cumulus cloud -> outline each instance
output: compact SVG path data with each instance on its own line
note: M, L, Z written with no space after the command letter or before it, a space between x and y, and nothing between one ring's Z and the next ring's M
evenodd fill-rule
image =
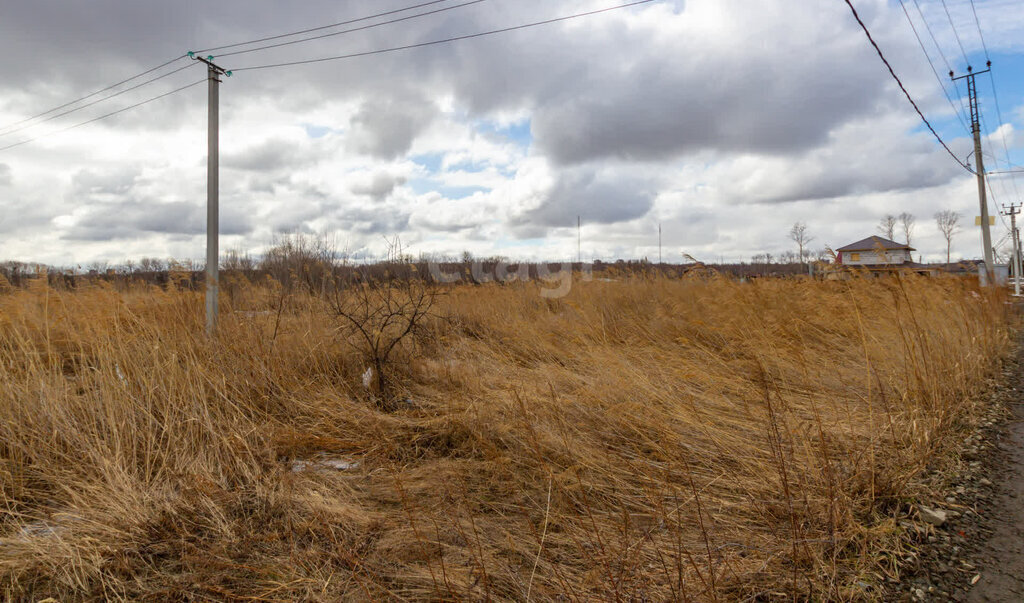
M369 179L353 184L350 189L352 193L357 195L366 196L378 202L383 201L390 196L397 186L403 185L407 180L401 176L394 176L386 172L378 172Z
M938 204L969 211L970 181L924 132L843 4L824 2L796 11L789 0L664 0L627 10L454 44L278 70L238 72L221 86L222 200L225 227L240 247L259 248L277 230L331 231L354 248L380 246L382 234L399 234L425 251L537 255L575 253L574 218L582 215L592 257L648 255L658 221L694 253L719 248L744 254L785 244L785 225L801 218L831 240L860 238L879 212ZM0 255L28 259L72 256L80 249L117 259L127 251L200 249L204 227L205 88L200 86L114 117L0 155L0 229L6 233ZM18 120L194 49L312 27L398 6L311 0L286 11L274 0L224 0L196 14L153 0L96 0L85 7L72 2L57 13L30 1L5 6L0 52L34 59L0 66L0 125ZM260 53L223 57L227 68L374 50L534 21L598 7L593 0L518 0L465 7L425 19ZM970 149L897 7L884 0L862 0L857 7L911 92L961 157ZM1024 53L1024 4L982 0L976 4L993 52L1009 55ZM203 78L198 66L117 99L119 107ZM1014 123L1001 124L1012 152L1018 148L1022 112L1003 106ZM843 211L843 223L815 222L814 215ZM953 18L969 23L973 15L953 3ZM83 119L102 114L103 106L77 114ZM952 51L956 40L939 40Z
M70 227L61 235L64 240L99 241L129 239L148 234L183 235L199 235L205 233L206 221L205 207L183 202L158 202L150 200L133 201L92 206L74 218ZM230 210L221 213L220 232L225 235L245 234L251 231L251 225L247 216Z
M533 236L538 228L575 226L578 216L586 215L588 223L611 224L628 221L644 216L652 207L655 194L651 183L616 175L610 176L591 170L561 172L554 184L541 198L539 204L521 213L513 219L513 225L527 229Z
M383 207L367 208L355 206L346 208L336 214L335 218L339 226L346 230L363 235L391 235L404 232L408 227L411 213L398 207Z
M436 107L424 98L410 98L366 100L351 119L347 142L350 149L380 159L389 160L394 159L408 152L416 138L427 128L436 116Z
M89 169L83 169L78 171L72 176L69 194L73 201L99 201L117 198L130 192L136 185L142 170L137 166L119 166L102 171Z
M256 172L267 172L280 170L292 167L308 165L311 161L315 161L315 156L308 153L308 148L296 143L280 139L272 139L235 153L227 154L220 160L223 167Z

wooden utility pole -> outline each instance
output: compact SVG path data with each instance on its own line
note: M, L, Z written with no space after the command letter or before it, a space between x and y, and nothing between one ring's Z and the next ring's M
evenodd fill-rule
M953 81L966 79L967 83L971 115L971 123L974 142L975 161L979 195L983 250L989 284L994 285L994 269L985 180L981 138L979 112L975 81L976 75L990 71L991 61L987 61L987 70L974 73L971 66L966 67L968 74L954 78L954 71L949 73Z
M195 56L194 52L188 52L189 57L202 62L208 66L208 134L207 189L207 235L206 258L206 330L209 335L214 335L217 329L219 292L219 87L221 74L230 77L231 73L213 63L214 55L204 58Z

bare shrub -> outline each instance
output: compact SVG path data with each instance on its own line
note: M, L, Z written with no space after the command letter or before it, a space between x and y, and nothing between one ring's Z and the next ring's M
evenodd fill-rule
M296 233L286 233L276 237L273 245L263 256L259 268L276 280L289 292L299 287L311 293L324 293L333 276L335 264L339 256L335 243L325 236Z
M372 279L363 271L358 271L345 286L334 285L330 299L331 307L341 322L340 329L349 344L355 347L372 369L372 392L380 409L392 411L395 407L389 375L391 362L397 350L416 337L424 334L424 328L439 294L437 286L421 278L397 279L381 282Z

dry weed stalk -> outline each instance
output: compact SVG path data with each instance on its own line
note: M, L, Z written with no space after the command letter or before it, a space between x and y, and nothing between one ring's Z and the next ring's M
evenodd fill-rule
M392 288L354 288L332 304L316 291L240 284L225 308L219 343L203 337L201 291L141 286L118 292L104 285L59 292L42 283L0 294L0 592L5 599L332 600L422 599L727 600L742 598L870 599L864 587L892 569L881 559L898 554L897 517L924 466L942 462L950 445L978 413L980 392L1008 347L1011 320L999 295L962 280L898 279L841 283L771 280L744 285L715 277L674 280L653 275L576 284L564 300L543 299L536 284L458 286L441 298ZM335 335L338 317L363 326L351 334L380 353L404 347L394 337L420 328L431 344L405 350L380 391L407 390L418 403L387 410L365 402L357 385L367 357ZM370 296L388 295L415 323L374 310ZM314 461L344 459L336 471Z

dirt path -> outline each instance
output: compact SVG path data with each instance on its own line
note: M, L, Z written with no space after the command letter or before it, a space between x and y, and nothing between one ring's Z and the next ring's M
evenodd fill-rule
M1024 379L1019 372L1011 378L1011 385L1017 394L1011 407L1012 417L998 444L997 458L1002 466L994 469L992 476L995 492L989 511L982 522L992 534L980 546L976 554L981 577L967 594L966 601L972 602L995 601L1024 601Z

